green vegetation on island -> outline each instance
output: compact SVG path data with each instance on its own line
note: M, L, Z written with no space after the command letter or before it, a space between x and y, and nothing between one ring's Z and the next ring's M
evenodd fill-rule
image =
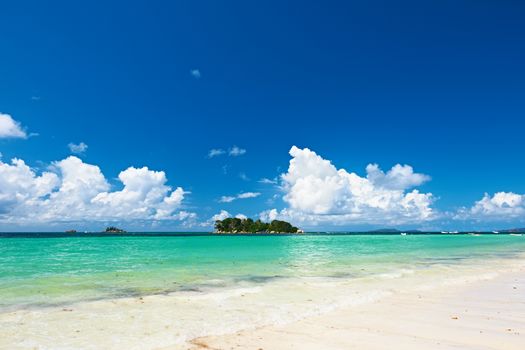
M112 226L110 226L106 228L104 232L109 233L125 233L126 231L122 229Z
M223 220L217 220L215 223L215 233L254 233L252 234L261 233L303 233L303 231L285 221L274 220L270 223L266 223L259 220L254 221L250 218L245 219L235 218L227 218Z

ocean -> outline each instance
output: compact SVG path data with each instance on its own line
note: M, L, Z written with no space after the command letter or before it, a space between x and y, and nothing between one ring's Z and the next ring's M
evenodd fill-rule
M56 234L2 234L0 241L0 311L68 305L79 302L153 295L182 295L199 296L249 289L261 291L278 285L283 288L299 284L307 287L311 284L349 283L362 280L390 279L409 275L451 271L458 268L481 267L492 262L511 261L525 252L525 236L497 235L369 235L349 234L245 236L231 235L227 236L186 234L97 236Z

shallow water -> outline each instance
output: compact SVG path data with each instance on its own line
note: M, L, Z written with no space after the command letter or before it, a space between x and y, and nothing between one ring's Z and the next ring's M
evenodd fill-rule
M237 289L243 291L266 286L291 286L285 282L303 280L312 283L328 284L365 278L386 279L428 270L453 270L456 265L475 266L514 257L525 251L525 236L493 235L472 236L464 235L317 235L279 236L147 236L91 237L87 236L22 238L13 235L9 238L0 238L0 310L54 306L82 301L179 292L205 295L209 292L216 296Z

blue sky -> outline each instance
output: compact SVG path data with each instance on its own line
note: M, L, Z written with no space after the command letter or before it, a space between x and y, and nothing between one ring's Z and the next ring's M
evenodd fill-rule
M0 112L10 117L27 137L0 136L0 150L5 170L0 175L0 221L4 229L60 229L73 226L92 230L111 221L133 229L173 229L206 230L212 217L223 210L256 218L275 208L271 217L284 218L309 229L354 229L395 226L400 227L443 229L499 228L525 225L524 141L525 44L524 5L516 1L402 1L294 2L192 1L172 2L118 1L90 3L19 1L0 6ZM295 145L300 150L307 148L340 169L367 179L366 165L377 164L385 173L397 164L412 166L414 173L429 175L423 182L408 176L404 186L375 182L369 196L354 198L359 191L346 176L311 173L308 167L287 182L280 176L289 173L290 149ZM67 205L53 198L66 182L59 162L72 155L69 144L88 146L73 149L83 163L96 165L108 183ZM139 193L123 193L119 173L131 167L144 168L164 172L168 182L141 182ZM21 159L32 171L26 181L37 183L21 188L11 158ZM427 204L407 205L403 201L414 189L423 194L433 193ZM144 208L148 214L129 217L115 209L126 196L125 208ZM180 186L185 194L167 209L158 206ZM45 171L57 176L45 191L35 189ZM163 188L156 204L147 203L145 197L155 185ZM109 198L88 216L97 192ZM67 212L85 210L85 219L59 217ZM387 209L376 203L387 188ZM309 199L318 197L324 205L306 205ZM223 153L209 158L211 149L223 149ZM38 213L45 221L26 216L28 212ZM145 172L132 175L155 181ZM229 155L234 146L246 153ZM171 213L159 219L158 210L167 210ZM277 180L275 184L259 182L264 178ZM221 197L239 197L229 202L221 202ZM305 151L296 157L311 157L316 158ZM310 179L315 186L300 187ZM420 215L430 207L432 215ZM328 176L339 186L332 188Z

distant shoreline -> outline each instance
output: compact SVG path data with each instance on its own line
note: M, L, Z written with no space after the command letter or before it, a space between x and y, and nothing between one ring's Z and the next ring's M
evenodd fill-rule
M315 232L293 233L225 233L203 232L134 232L116 233L94 232L78 232L74 233L60 232L0 232L0 238L36 238L89 237L173 237L224 236L228 237L233 236L267 237L270 236L321 236L325 235L342 236L354 235L383 236L401 236L401 234L408 236L422 236L426 235L457 236L470 235L503 236L519 234L525 234L525 232L498 232L500 233L470 231L454 233L428 232L360 232L359 231L351 232L342 231L338 232Z

